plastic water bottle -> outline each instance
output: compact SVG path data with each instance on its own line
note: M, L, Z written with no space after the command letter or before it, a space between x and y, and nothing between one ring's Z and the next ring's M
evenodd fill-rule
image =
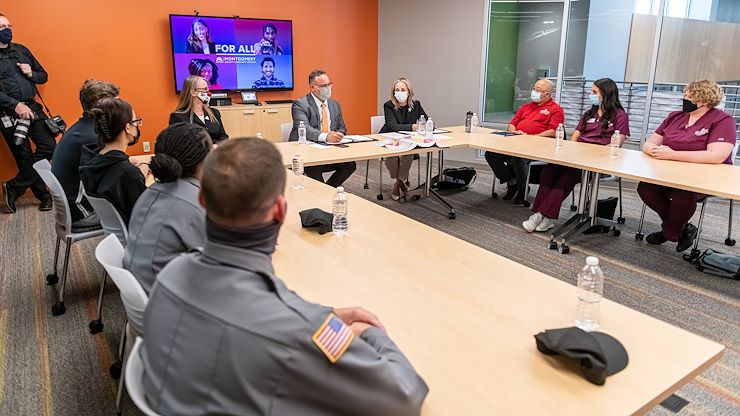
M609 153L611 158L617 158L617 157L619 153L620 145L620 131L616 130L614 134L613 134L611 138L610 145Z
M425 128L426 130L426 138L431 140L433 137L434 128L434 124L431 118L429 118L426 122Z
M298 129L298 143L301 144L306 144L307 142L306 129L305 123L301 120Z
M598 329L600 324L600 302L603 294L604 280L604 276L602 271L599 266L599 259L590 255L586 260L586 266L578 273L577 282L578 302L575 320L576 326L586 331L594 331Z
M556 149L560 149L563 147L563 143L565 136L565 131L564 127L562 123L559 123L555 134L555 145Z
M417 131L421 136L426 137L426 126L427 122L425 116L421 115L417 122Z
M478 125L479 121L477 114L478 113L473 113L472 117L471 118L471 131L472 133L476 133L478 129Z
M262 134L261 132L257 132L256 134L256 138L257 138L262 140L263 138Z
M469 111L466 113L465 126L465 132L467 133L471 133L471 124L473 112Z
M304 164L303 159L300 153L295 153L295 154L292 160L292 170L293 174L292 185L293 189L304 189L304 182L303 178L304 170Z
M332 209L333 214L332 229L333 233L340 236L346 234L348 227L347 212L348 214L348 196L343 187L339 186L333 200Z

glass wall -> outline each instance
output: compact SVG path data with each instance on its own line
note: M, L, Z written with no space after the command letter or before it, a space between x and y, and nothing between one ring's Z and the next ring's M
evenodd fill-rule
M740 60L734 57L734 51L740 50L740 0L600 0L532 1L491 0L490 7L486 73L482 107L484 124L501 128L507 124L517 109L527 101L530 87L538 77L548 77L556 83L556 97L566 114L565 128L572 130L588 105L587 95L594 80L607 77L616 81L620 89L620 100L630 116L630 141L635 145L650 135L669 112L680 108L683 89L688 82L699 79L712 79L723 85L726 97L723 108L740 122Z

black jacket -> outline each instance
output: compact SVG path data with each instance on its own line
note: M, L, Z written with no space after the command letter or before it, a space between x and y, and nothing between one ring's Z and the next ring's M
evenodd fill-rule
M83 145L80 163L80 178L87 194L92 196L104 198L113 204L126 224L128 225L132 210L136 201L146 188L144 176L139 169L130 163L128 155L120 151L112 151L105 154L98 154L103 147L97 144Z
M43 84L47 82L48 76L45 70L28 49L24 46L19 44L12 43L6 48L0 49L0 109L7 114L15 115L15 108L19 101L28 104L33 103L36 92L35 84ZM24 75L18 66L17 63L25 63L30 65L33 72L31 79Z
M170 114L169 121L169 125L181 122L198 124L207 130L214 144L218 143L229 138L224 129L220 113L217 109L211 108L218 123L214 123L205 113L205 123L198 118L195 114L174 112Z
M389 100L384 105L385 125L381 128L380 133L404 131L412 131L412 125L415 124L423 114L427 119L428 117L418 100L413 101L414 104L413 109L409 110L408 106L395 109L393 102Z
M66 130L55 149L52 161L52 171L62 186L68 199L73 223L94 212L89 203L82 195L80 187L80 174L79 170L82 147L86 145L94 145L97 141L97 135L94 130L94 118L85 112L78 121Z

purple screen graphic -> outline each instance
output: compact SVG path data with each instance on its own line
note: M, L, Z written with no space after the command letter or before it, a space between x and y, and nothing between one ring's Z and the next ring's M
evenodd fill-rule
M211 90L270 90L293 89L293 69L292 22L283 20L243 19L215 17L170 15L170 22L176 90L179 92L187 75L201 75L208 81Z

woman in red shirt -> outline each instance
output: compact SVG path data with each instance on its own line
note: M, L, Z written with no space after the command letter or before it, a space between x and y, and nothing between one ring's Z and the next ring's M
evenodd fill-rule
M630 133L628 116L620 102L616 83L607 77L594 82L589 97L592 107L583 114L570 140L600 145L606 145L610 143L612 135L618 130L620 134L620 145ZM581 170L560 165L548 164L543 170L540 177L540 185L535 199L532 205L533 214L522 225L527 232L544 232L554 227L553 219L557 219L562 203L581 180Z
M721 102L723 95L719 86L713 81L704 80L691 83L685 88L682 111L672 112L645 143L642 150L646 154L657 159L671 160L695 163L718 164L722 163L731 164L734 145L736 141L736 128L734 119L729 114L715 108ZM651 244L661 244L667 241L678 242L676 249L679 253L690 247L696 235L696 227L688 222L696 211L697 202L707 195L648 183L640 182L638 192L645 204L658 213L662 221L662 229L647 236L646 241Z

